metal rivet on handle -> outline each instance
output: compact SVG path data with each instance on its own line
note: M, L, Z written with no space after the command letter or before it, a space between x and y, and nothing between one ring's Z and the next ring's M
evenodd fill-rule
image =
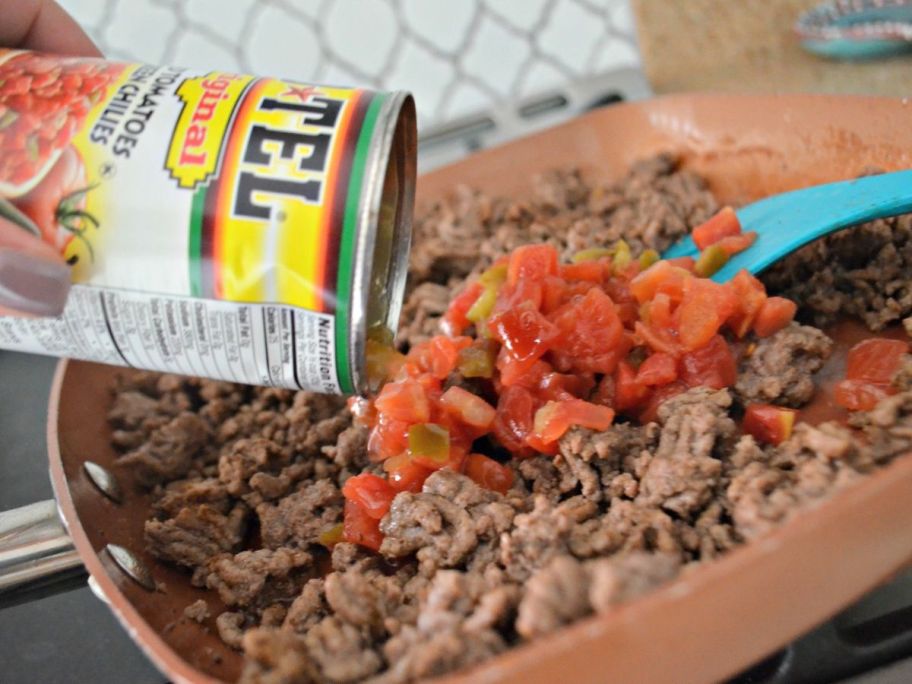
M122 491L118 482L112 473L105 468L91 461L85 461L83 467L91 482L107 497L116 503L121 503L123 499Z
M107 544L105 549L118 567L132 579L145 588L151 591L156 590L156 585L150 572L144 563L129 550L119 545L113 544Z

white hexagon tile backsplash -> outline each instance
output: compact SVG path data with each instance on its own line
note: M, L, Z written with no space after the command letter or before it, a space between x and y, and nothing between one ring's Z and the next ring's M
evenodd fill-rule
M308 81L389 89L410 89L417 97L420 127L439 124L515 99L528 97L566 83L639 63L628 0L60 0L111 58L209 68L226 68Z

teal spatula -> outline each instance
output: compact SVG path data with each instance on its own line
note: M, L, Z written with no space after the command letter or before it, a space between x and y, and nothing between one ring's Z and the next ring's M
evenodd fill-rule
M912 169L895 172L814 186L769 197L742 207L736 211L744 231L756 231L757 239L750 248L732 257L711 279L724 283L742 269L758 274L774 262L819 237L866 221L912 212ZM668 248L662 256L668 258L698 255L699 251L689 236Z

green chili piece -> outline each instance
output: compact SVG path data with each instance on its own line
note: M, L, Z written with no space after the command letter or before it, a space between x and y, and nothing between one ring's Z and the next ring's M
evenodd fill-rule
M479 276L479 282L486 287L498 287L504 283L507 278L508 268L506 264L501 264L490 267Z
M408 433L408 442L409 450L412 455L425 457L437 463L445 463L449 457L450 440L448 430L434 423L423 423L410 426Z
M660 255L655 249L647 249L640 254L639 259L639 264L642 270L645 270L660 260Z
M726 251L718 245L711 245L702 251L695 264L694 271L697 276L706 278L710 277L722 268L727 262L729 257Z
M615 248L588 248L575 253L572 257L572 263L579 263L598 259L611 256L615 254Z
M334 545L343 541L344 533L344 527L342 523L339 523L321 532L318 537L318 542L322 545L328 548L332 548Z
M476 300L466 313L466 318L477 325L488 318L493 310L499 289L495 286L487 286L480 296Z
M615 251L613 261L613 265L616 272L627 267L632 262L633 258L631 250L628 244L623 240L618 240L615 245Z
M479 344L475 344L460 351L458 357L457 368L462 376L466 378L492 378L494 372L496 356L496 345L492 342L483 342Z

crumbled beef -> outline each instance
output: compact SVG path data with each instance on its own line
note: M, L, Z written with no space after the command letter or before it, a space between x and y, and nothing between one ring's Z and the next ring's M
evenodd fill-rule
M768 270L762 278L772 293L787 297L799 304L801 313L813 324L821 327L833 322L837 315L861 318L870 329L877 331L912 314L912 282L908 275L912 266L912 214L879 220L829 235L797 251Z
M727 414L731 399L727 390L714 391L697 387L666 401L657 409L661 430L658 446L640 482L637 501L650 506L657 505L682 517L689 519L709 502L722 471L722 464L716 456L729 444L736 431L735 423Z
M271 441L261 437L240 439L223 451L219 459L218 472L220 481L224 483L232 495L239 496L250 491L250 478L260 473L278 471L283 466L289 463L291 456L289 450L281 448Z
M344 683L360 681L378 672L383 664L382 658L371 646L369 637L356 627L335 617L331 616L322 620L308 631L304 637L304 643L311 658L325 681Z
M311 659L303 638L293 633L274 628L254 628L244 633L242 642L246 661L238 684L316 684L320 679L315 665Z
M144 523L144 536L148 550L157 557L190 568L202 566L218 554L235 551L239 548L246 529L247 509L243 503L236 504L227 514L206 503L181 507L174 517L162 520L150 519Z
M136 449L125 454L118 461L119 466L131 468L139 485L149 487L183 477L194 467L194 459L207 444L210 436L208 425L197 415L187 412L178 415L164 425L152 431L147 440Z
M210 615L208 603L203 599L198 599L198 600L187 606L184 610L183 614L186 619L201 623L208 619Z
M554 558L528 580L523 598L519 606L516 627L517 633L526 638L533 638L553 631L566 624L586 615L590 610L588 595L588 577L584 566L572 556L561 555Z
M903 392L912 390L912 355L908 354L902 355L899 368L891 380L891 384L898 390Z
M220 613L216 619L216 625L219 636L225 644L233 648L241 648L244 632L245 618L243 614L239 612L231 612L228 611Z
M310 544L316 542L321 533L341 522L343 499L340 491L331 481L323 479L303 487L283 498L277 504L263 503L257 507L256 512L260 522L260 531L263 544L266 548L277 549L284 547L306 548Z
M609 610L616 605L629 601L671 580L679 573L680 561L676 554L633 552L618 557L590 561L586 567L589 582L588 593L589 603L596 612L603 612Z
M304 577L302 571L308 570L312 564L312 556L305 551L282 548L277 550L262 549L254 551L244 551L235 555L223 554L212 559L208 565L208 573L205 578L205 585L211 589L216 589L226 605L244 607L255 605L267 605L280 598L289 598L299 593Z
M436 334L441 332L440 327L441 319L448 307L452 292L450 288L445 285L432 282L426 282L417 286L410 294L403 305L402 320L409 321L407 325L400 330L400 340L407 347L412 347L426 341Z
M395 618L399 605L403 602L401 581L394 575L385 575L376 568L359 569L355 568L342 573L334 572L325 577L325 594L327 603L336 616L353 625L377 632L383 629L388 619Z
M369 465L370 461L367 456L367 441L368 433L366 428L352 425L341 432L334 444L325 445L322 449L322 453L343 470L356 475Z
M517 581L525 580L554 557L566 552L570 537L574 524L582 522L592 517L596 511L595 505L590 502L583 502L572 500L555 505L544 496L536 495L532 512L515 515L513 528L501 540L500 562L505 569L508 576Z
M773 529L799 510L830 495L836 490L854 481L859 472L850 466L859 448L849 429L834 423L825 423L815 427L800 422L795 428L793 435L782 444L765 454L769 460L753 460L733 476L725 494L732 507L732 516L737 534L746 539L752 539Z
M158 414L158 401L152 397L137 391L128 391L116 394L113 404L108 413L108 419L115 426L124 430L137 430L143 427L143 423L148 419Z
M439 568L451 568L463 563L480 542L493 543L509 526L513 518L513 510L499 494L482 489L468 478L448 470L434 472L425 482L420 493L403 492L396 496L388 513L380 523L380 529L386 536L379 550L382 555L392 558L404 557L415 553L423 572L430 575Z
M832 351L832 340L816 328L793 323L784 329L767 338L758 341L752 353L742 362L735 388L738 397L744 403L773 403L785 406L799 407L813 398L814 390L813 373L820 369Z
M378 678L377 682L405 682L441 674L448 671L480 662L506 648L506 642L494 628L506 622L516 605L517 589L511 585L503 585L490 589L480 575L443 570L436 573L424 600L414 626L408 625L387 641L383 649L391 669Z

